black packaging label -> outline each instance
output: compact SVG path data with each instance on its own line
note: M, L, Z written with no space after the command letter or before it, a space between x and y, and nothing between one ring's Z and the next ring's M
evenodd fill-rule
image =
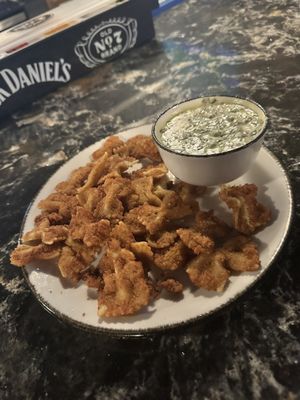
M120 18L118 19L111 19L93 27L87 34L82 37L75 47L75 52L80 60L86 67L91 68L111 60L119 56L127 50L135 46L137 40L138 30L138 23L136 19L130 18Z
M131 0L116 7L102 14L93 17L54 35L42 41L0 60L0 118L33 101L39 97L87 73L93 68L118 57L131 48L136 47L153 38L154 34L153 22L151 13L153 4L136 0Z

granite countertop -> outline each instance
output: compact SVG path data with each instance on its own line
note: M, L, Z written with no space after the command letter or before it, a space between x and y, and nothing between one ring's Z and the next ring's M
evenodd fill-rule
M0 123L1 230L0 307L0 398L4 400L39 399L170 399L174 400L219 399L300 399L300 271L297 264L299 258L300 136L299 88L300 43L299 0L236 1L224 0L187 0L155 18L156 40L140 48L45 97ZM209 94L224 93L251 97L264 106L270 118L270 126L264 143L281 161L290 177L295 201L295 216L289 236L279 257L270 270L257 285L230 306L206 320L171 331L139 339L120 339L88 333L58 321L39 305L25 282L21 270L9 265L9 252L16 244L21 223L27 207L43 183L66 160L88 145L110 134L129 127L150 122L161 109L177 101L204 93Z

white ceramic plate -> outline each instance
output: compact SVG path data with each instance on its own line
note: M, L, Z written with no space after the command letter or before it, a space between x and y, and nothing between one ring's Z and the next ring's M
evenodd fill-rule
M123 335L138 335L177 326L207 316L236 299L248 288L255 283L270 266L279 252L286 238L291 221L292 211L292 198L290 185L285 172L278 160L266 148L262 148L253 166L245 175L234 182L235 184L246 183L255 183L259 189L259 199L272 209L273 217L272 224L256 235L259 246L262 267L258 272L244 273L238 276L231 276L230 283L224 293L218 294L201 289L185 288L182 300L176 301L166 298L160 298L152 305L138 314L133 316L120 318L109 321L100 319L97 315L97 295L93 289L89 289L83 284L75 288L71 287L67 282L61 279L55 266L40 262L36 265L27 265L24 269L25 276L33 292L44 307L50 312L60 318L85 329ZM33 228L35 218L40 212L37 206L40 200L48 196L59 182L67 179L71 171L78 167L87 163L91 154L101 145L102 140L82 151L63 165L47 182L40 191L30 207L25 217L21 234ZM199 201L202 209L215 209L218 215L229 221L230 215L217 198L217 188L213 189ZM120 137L126 140L138 134L150 135L151 129L150 124L119 133Z

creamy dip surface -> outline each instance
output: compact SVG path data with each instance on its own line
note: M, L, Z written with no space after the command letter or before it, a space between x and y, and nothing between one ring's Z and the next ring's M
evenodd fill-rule
M220 102L211 99L203 101L201 105L196 108L192 108L182 112L170 119L160 131L162 144L170 149L183 154L206 155L229 151L242 146L250 142L260 133L264 123L263 119L253 110L241 104Z

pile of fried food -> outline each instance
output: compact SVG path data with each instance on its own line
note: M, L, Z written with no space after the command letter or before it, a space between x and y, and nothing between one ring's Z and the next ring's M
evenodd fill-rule
M61 275L75 285L83 281L88 287L98 288L98 314L102 317L116 317L134 314L149 304L165 290L177 297L184 289L184 284L178 280L178 270L196 287L219 292L224 290L231 274L260 269L260 264L257 246L250 236L270 222L271 212L256 200L257 188L254 184L221 187L219 196L233 212L233 228L214 215L213 210L207 211L200 210L197 198L204 195L206 187L197 187L181 182L171 180L151 137L139 135L125 142L116 136L109 137L99 149L92 154L92 161L72 172L69 179L57 185L55 191L39 203L40 215L36 217L34 229L24 234L19 245L11 254L11 263L17 266L23 266L35 260L55 260Z

